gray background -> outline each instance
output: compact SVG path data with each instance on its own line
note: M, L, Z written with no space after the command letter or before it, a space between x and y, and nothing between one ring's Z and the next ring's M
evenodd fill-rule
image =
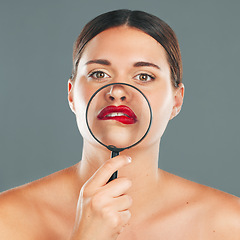
M42 177L76 163L81 159L81 138L76 125L75 118L68 107L67 98L67 81L71 71L72 45L83 26L91 19L101 13L114 9L125 8L143 10L158 16L167 22L175 31L179 39L182 53L186 91L184 106L180 115L170 123L162 139L160 159L159 163L160 167L168 171L194 181L240 196L239 175L240 162L239 97L240 81L239 77L240 35L239 25L240 21L240 1L205 0L197 1L165 0L167 1L153 0L144 1L130 0L115 1L111 0L64 1L60 0L14 0L10 1L0 0L0 161L0 191L14 187Z

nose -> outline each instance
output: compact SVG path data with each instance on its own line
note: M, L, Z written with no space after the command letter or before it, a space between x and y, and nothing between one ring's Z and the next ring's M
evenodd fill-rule
M130 100L130 93L127 89L127 86L121 85L122 84L118 84L110 86L108 90L107 91L106 95L107 101L112 103L114 102L118 103L127 102Z

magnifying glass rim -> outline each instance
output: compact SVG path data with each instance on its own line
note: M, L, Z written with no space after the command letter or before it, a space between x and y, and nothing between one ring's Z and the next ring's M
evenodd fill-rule
M99 88L91 97L88 102L86 109L86 123L89 131L93 138L99 143L111 151L117 152L121 152L122 151L130 148L133 147L138 144L145 138L149 131L152 123L152 109L150 104L147 98L143 92L141 90L134 86L130 84L126 83L109 83L111 84L107 84ZM123 85L131 87L138 91L145 99L148 105L150 113L150 118L149 125L145 133L140 140L129 146L124 148L118 148L112 145L107 145L100 141L93 133L88 123L88 112L90 104L95 96L99 92L103 89L109 86L113 86L111 85Z

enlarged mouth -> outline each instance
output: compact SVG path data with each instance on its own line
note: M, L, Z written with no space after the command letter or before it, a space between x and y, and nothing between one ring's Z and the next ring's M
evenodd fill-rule
M115 120L120 122L124 124L133 124L137 121L137 117L133 111L128 107L124 105L117 106L111 105L110 105L101 110L101 111L97 116L99 120Z

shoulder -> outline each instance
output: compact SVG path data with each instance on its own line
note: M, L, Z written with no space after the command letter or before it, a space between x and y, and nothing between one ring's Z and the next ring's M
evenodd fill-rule
M195 197L197 205L199 208L200 219L201 223L204 227L207 239L223 239L240 240L240 199L236 196L230 194L214 188L196 183L193 183L193 190Z
M197 194L203 194L199 198L198 202L199 210L199 217L200 221L199 222L202 227L205 239L211 239L226 240L224 239L239 240L240 238L240 199L235 196L219 190L206 186L200 186L201 190L197 191Z
M203 207L206 205L206 214L207 218L206 221L210 225L212 225L212 230L215 234L219 234L219 236L225 236L218 239L240 239L240 199L237 197L227 193L214 189L207 187L208 194L204 200Z
M183 212L185 217L190 217L192 223L197 226L196 231L202 230L201 234L205 235L204 239L216 239L220 240L224 239L239 240L240 238L240 198L222 191L197 183L191 181L174 175L169 173L165 173L169 183L172 195L175 195L174 203Z
M0 238L3 239L30 239L29 236L28 227L26 224L24 228L24 225L26 222L25 216L29 216L30 211L31 207L29 202L27 203L25 198L24 196L24 192L22 189L18 188L19 189L13 189L5 192L0 195Z
M210 206L214 208L220 207L224 209L238 208L240 205L240 198L231 194L222 191L202 184L197 183L164 171L163 173L165 176L167 184L170 186L171 190L172 191L176 192L177 189L179 193L179 197L185 198L190 200L195 203L205 207Z
M72 177L73 173L71 168L69 168L53 174L36 181L4 192L0 194L0 239L42 239L46 238L47 231L46 226L49 230L53 223L53 219L61 221L63 218L68 216L65 211L71 212L71 210L63 207L70 205L69 202L74 203L73 188L71 188L73 181Z

